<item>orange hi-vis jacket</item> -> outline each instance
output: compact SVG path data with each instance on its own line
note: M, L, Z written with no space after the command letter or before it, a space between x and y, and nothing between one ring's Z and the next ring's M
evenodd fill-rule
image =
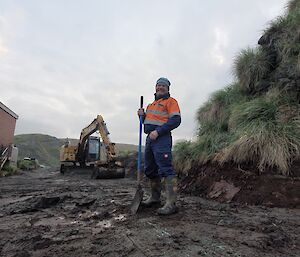
M176 100L168 95L155 101L147 106L145 119L144 120L144 129L145 133L149 134L152 130L157 130L159 135L165 134L169 132L173 129L179 126L181 122L181 118L180 109L178 104Z

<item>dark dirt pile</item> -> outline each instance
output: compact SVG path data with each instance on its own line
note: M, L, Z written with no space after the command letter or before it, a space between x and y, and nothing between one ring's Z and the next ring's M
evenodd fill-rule
M260 175L248 169L229 165L222 167L210 164L194 167L186 174L180 176L180 183L179 187L181 192L193 195L205 197L218 200L222 202L229 202L231 201L245 204L258 205L263 205L273 207L282 207L295 208L300 207L300 168L299 163L296 163L292 169L294 171L292 177L286 177L268 173Z
M300 162L295 162L291 170L293 175L290 177L276 175L270 171L265 174L259 174L255 171L255 167L236 167L228 165L223 167L209 164L191 168L189 172L184 175L179 175L179 189L181 193L204 197L217 200L223 202L228 202L232 201L244 204L259 205L263 205L271 207L280 207L295 208L300 207ZM131 154L128 158L120 159L124 164L126 168L126 177L136 179L137 163L137 154Z
M124 165L126 173L126 177L135 178L138 176L136 175L137 169L137 165L138 153L131 153L127 155L120 156L117 158L118 160L119 161ZM144 164L143 159L145 158L142 158L142 163L141 167L143 171L143 166ZM143 153L142 154L143 156Z

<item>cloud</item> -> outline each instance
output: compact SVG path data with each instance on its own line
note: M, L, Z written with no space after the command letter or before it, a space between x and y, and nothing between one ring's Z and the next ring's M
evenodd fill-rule
M204 103L212 92L228 85L232 80L231 69L234 56L240 49L249 45L255 46L258 39L269 19L278 15L285 1L280 0L263 2L256 0L249 2L233 0L222 2L216 0L205 2L196 0L150 1L90 1L88 5L83 1L42 1L17 1L0 3L0 84L1 100L20 116L17 123L16 134L39 132L59 137L79 137L81 129L88 125L98 114L102 114L107 124L114 142L137 143L138 121L136 114L140 95L144 95L146 104L153 100L154 84L158 77L165 76L172 80L171 93L179 102L182 113L182 123L173 135L175 140L182 138L190 139L194 136L197 129L195 114L200 105Z
M3 41L4 39L3 40L4 36L3 28L5 21L5 20L3 16L0 16L0 57L4 55L4 54L8 52L8 48L5 45Z
M8 50L0 40L0 56L5 54L9 51Z
M218 27L214 28L215 41L212 52L212 56L215 60L217 64L221 65L224 64L225 60L225 56L223 54L224 48L225 50L227 46L228 48L228 36L224 28L222 29Z

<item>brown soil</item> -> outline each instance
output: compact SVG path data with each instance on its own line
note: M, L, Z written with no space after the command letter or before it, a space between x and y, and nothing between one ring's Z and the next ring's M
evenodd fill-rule
M85 170L80 174L67 174L63 176L57 171L47 171L39 170L12 177L0 178L0 256L112 256L130 256L134 257L149 256L294 256L300 256L299 226L300 214L300 209L272 208L261 206L248 206L235 203L221 203L194 196L180 195L178 201L179 212L173 216L167 217L156 216L155 208L145 209L140 209L136 215L129 215L129 207L132 201L136 187L135 181L129 178L112 180L91 180Z
M294 176L290 177L281 176L268 173L266 174L256 174L252 171L248 171L244 168L239 168L232 166L227 166L221 167L209 164L194 168L183 176L182 174L180 185L181 191L188 194L210 198L213 195L210 193L215 191L215 184L220 182L229 184L239 189L232 198L228 199L224 195L227 188L218 194L213 194L214 199L225 202L231 201L244 204L259 205L263 205L271 207L277 207L300 208L300 177L296 177L299 173L299 167L295 165L294 168Z

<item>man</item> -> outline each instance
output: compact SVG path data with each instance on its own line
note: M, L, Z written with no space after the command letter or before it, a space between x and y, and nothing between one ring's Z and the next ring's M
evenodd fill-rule
M166 201L163 207L157 210L158 214L163 215L169 215L177 212L176 201L176 196L177 186L176 175L172 165L172 154L171 156L172 140L171 131L179 126L181 122L180 110L177 102L174 98L170 97L169 89L171 84L167 78L159 78L156 83L155 101L147 106L146 113L143 108L138 110L138 115L143 117L144 131L147 135L145 153L145 174L150 180L151 194L149 198L142 203L144 206L149 207L160 204L161 190L161 179L163 178L165 183Z

